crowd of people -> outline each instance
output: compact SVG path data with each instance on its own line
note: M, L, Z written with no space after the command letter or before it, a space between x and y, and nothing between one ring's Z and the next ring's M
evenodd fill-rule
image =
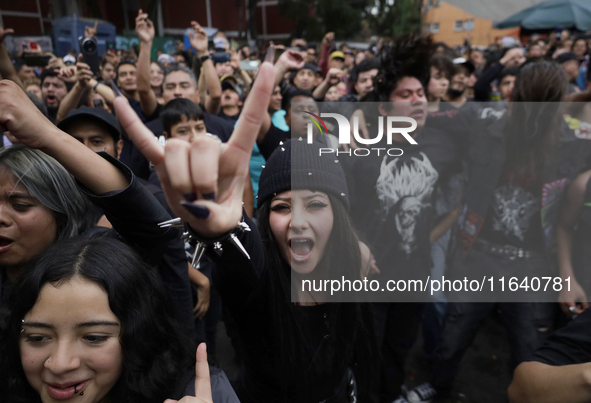
M591 313L588 309L591 277L586 258L591 248L591 102L590 35L530 36L524 44L450 47L429 37L412 34L378 40L359 50L328 33L317 45L298 38L285 45L270 43L234 48L222 32L210 39L199 23L191 22L190 47L150 59L156 30L148 15L140 9L134 24L140 43L137 48L103 53L98 73L75 51L61 58L52 56L46 68L36 68L8 52L4 40L14 30L0 27L0 300L0 401L9 403L69 401L116 402L369 402L402 403L467 401L455 384L465 354L485 320L494 314L506 328L514 377L506 396L512 402L591 402ZM568 285L547 294L442 293L400 301L354 298L350 302L334 301L326 290L304 289L305 281L338 278L390 281L435 278L461 279L467 274L479 278L555 278ZM223 319L241 370L232 382L216 364L216 330ZM432 375L413 387L405 384L405 362L420 332ZM319 119L325 114L342 114L353 128L348 143L332 121ZM382 128L388 116L411 118L416 128L405 134L405 124ZM86 37L96 36L96 28L86 27Z

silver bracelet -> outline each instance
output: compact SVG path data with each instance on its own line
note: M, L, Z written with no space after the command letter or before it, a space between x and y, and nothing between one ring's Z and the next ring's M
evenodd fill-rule
M238 231L243 233L252 231L245 221L240 221L235 229L233 229L221 236L216 238L203 238L192 229L188 223L184 222L179 218L175 218L158 224L160 228L175 227L183 227L184 229L182 236L183 241L192 245L195 249L192 259L191 264L194 268L198 268L201 259L205 251L208 247L212 247L214 252L219 256L221 256L223 252L222 242L227 240L233 244L250 260L250 256L236 235Z

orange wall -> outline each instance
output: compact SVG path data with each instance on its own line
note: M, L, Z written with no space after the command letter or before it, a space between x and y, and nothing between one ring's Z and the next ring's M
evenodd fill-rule
M470 14L441 0L440 6L431 8L424 14L423 19L424 24L439 23L439 33L433 35L436 42L444 42L450 46L463 45L466 37L472 37L471 44L477 46L487 46L492 43L496 42L499 38L506 36L518 36L519 32L519 28L514 28L501 30L492 28L492 21L474 17ZM464 21L468 19L474 19L474 27L472 31L454 31L455 21L461 20Z

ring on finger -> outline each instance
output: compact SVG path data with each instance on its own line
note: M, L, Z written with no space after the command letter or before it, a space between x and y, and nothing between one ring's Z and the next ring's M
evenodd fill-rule
M208 136L214 138L218 143L221 149L223 142L221 140L217 135L209 133L205 133L207 137Z

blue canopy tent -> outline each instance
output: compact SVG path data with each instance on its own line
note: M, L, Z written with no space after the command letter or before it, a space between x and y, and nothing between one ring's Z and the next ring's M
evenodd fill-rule
M531 30L551 29L556 27L575 28L580 31L586 31L591 30L591 0L550 0L527 8L511 16L500 22L494 24L495 28L503 29L505 28L520 27Z

